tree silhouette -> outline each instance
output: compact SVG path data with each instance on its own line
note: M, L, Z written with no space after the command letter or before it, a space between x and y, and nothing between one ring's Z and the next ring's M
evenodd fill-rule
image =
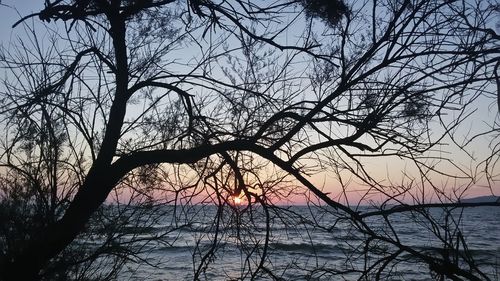
M332 229L339 223L360 237L363 243L352 247L351 255L364 259L364 265L339 270L317 266L309 274L359 274L360 278L382 279L409 256L437 278L481 280L488 278L467 250L467 243L453 214L458 208L500 204L470 204L457 202L483 174L488 180L492 194L498 179L498 119L483 131L464 136L461 129L481 100L496 99L500 48L498 35L492 27L499 10L491 3L456 1L365 1L347 6L342 2L318 1L193 1L153 0L67 1L45 1L44 10L21 19L13 25L26 31L28 40L20 39L15 47L1 50L1 63L6 72L1 90L3 139L2 144L2 228L1 280L84 278L92 266L109 269L100 279L113 278L125 261L141 258L132 241L143 242L140 235L124 238L122 232L130 225L151 227L166 215L177 217L177 208L191 208L184 214L200 215L195 203L215 203L213 244L208 250L198 249L194 278L199 280L212 262L222 239L230 239L224 226L237 224L236 236L246 256L242 278L262 276L279 280L267 258L274 218L286 221L304 217L274 203L295 195L321 204L317 207L334 219L327 222L307 221L316 228ZM441 243L438 253L416 248L402 240L393 220L396 212L427 225ZM482 174L465 169L441 151L448 142L472 157L474 140L489 135L492 154L478 161ZM412 168L401 172L400 183L383 180L367 166L370 161L406 161ZM345 199L353 189L365 200L378 193L385 201L370 212ZM311 176L329 172L337 188L335 193L322 188ZM86 249L80 245L100 232L107 238L99 247ZM168 244L167 234L186 225L175 223L160 236L146 238ZM255 237L255 213L264 219L264 238ZM460 186L451 188L437 184L444 179L458 181ZM102 256L115 257L113 265L96 265ZM232 196L246 198L242 207L234 207ZM174 204L175 208L165 211L159 205ZM439 216L429 211L429 207L442 209ZM28 219L23 222L12 218L22 215ZM63 275L71 267L74 275ZM114 198L116 205L104 204Z

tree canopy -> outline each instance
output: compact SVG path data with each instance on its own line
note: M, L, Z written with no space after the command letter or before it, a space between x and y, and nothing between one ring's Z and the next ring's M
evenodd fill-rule
M427 268L432 276L460 279L481 280L488 277L469 254L455 254L468 251L457 221L443 223L426 210L438 207L448 214L459 208L500 203L459 203L465 195L474 194L477 183L485 186L481 193L498 194L499 121L496 107L499 79L498 3L486 1L406 1L380 0L351 2L307 0L284 1L64 0L46 0L43 9L14 23L14 31L26 33L0 50L2 81L0 91L2 140L0 150L0 217L3 221L0 234L0 280L58 279L114 278L126 261L146 262L129 246L144 242L139 234L127 240L121 234L128 225L152 226L165 215L158 206L167 204L176 206L167 212L175 217L188 206L211 204L219 207L214 219L215 233L222 233L221 223L236 212L241 219L227 223L252 226L252 213L265 217L265 237L254 236L257 226L237 237L252 245L242 268L248 278L260 277L274 279L271 262L266 258L274 218L295 217L279 206L296 200L316 204L364 238L365 267L347 269L362 277L391 275L390 265L406 254ZM401 241L393 227L392 215L401 212L421 217L441 243L439 254L418 249ZM213 235L213 247L201 251L202 258L194 261L197 280L209 268L222 236ZM87 251L80 244L99 234L107 237L101 247ZM164 234L146 240L169 244L167 233L183 226L178 219ZM326 229L336 227L317 221L313 225ZM383 229L372 225L373 219L385 222ZM241 198L243 208L234 205L234 197ZM360 209L360 205L374 203L374 209ZM325 269L326 274L340 274L344 272ZM81 268L99 267L101 273Z

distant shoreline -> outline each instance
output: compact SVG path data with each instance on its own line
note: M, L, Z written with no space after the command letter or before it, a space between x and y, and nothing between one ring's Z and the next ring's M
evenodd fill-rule
M500 196L497 196L492 195L488 196L482 196L470 198L463 199L459 200L459 203L489 203L500 202Z

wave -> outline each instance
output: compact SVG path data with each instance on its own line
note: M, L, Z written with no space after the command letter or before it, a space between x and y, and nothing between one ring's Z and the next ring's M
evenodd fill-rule
M343 245L339 244L309 243L296 243L278 242L274 242L269 244L270 248L277 251L293 252L300 253L340 253L347 248Z

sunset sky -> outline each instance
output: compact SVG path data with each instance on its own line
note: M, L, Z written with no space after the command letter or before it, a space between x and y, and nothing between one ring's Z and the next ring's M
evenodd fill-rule
M484 166L479 163L491 154L490 144L491 138L480 137L467 144L468 151L473 153L468 155L449 139L445 139L446 146L435 147L434 152L428 156L448 158L450 161L429 160L428 164L435 165L443 171L452 175L459 175L462 171L452 165L456 165L465 171L480 175L477 182L465 193L466 197L470 197L482 195L490 195L492 190L496 195L500 195L500 182L494 182L491 191L481 171ZM2 22L0 29L1 46L8 49L11 42L15 44L18 37L24 38L24 33L22 25L12 30L11 26L22 16L28 15L30 11L37 12L39 8L43 7L43 1L13 1L3 0L0 9L0 15ZM415 166L411 163L395 157L382 158L368 158L363 162L366 168L373 176L385 184L397 185L409 180L403 177L404 174L419 176ZM489 125L496 117L497 123L499 116L495 100L491 95L479 97L476 101L477 110L468 112L472 115L458 130L454 132L455 136L466 138L487 130ZM339 194L341 190L339 181L329 171L325 172L318 169L317 173L311 177L312 181L326 192L333 194ZM436 174L431 175L434 185L444 187L450 190L454 189L461 190L464 185L470 184L467 180L463 181L457 180L451 182L449 178ZM364 195L365 188L362 183L353 178L350 184L351 190L348 194L349 200L356 201ZM41 27L40 21L36 17L27 21L28 25L33 21L35 27ZM436 121L433 126L435 130L434 134L442 130ZM455 116L444 116L443 120L454 121ZM371 194L368 199L379 200L376 194ZM40 28L39 38L43 38L43 28ZM292 199L299 203L304 203L299 199ZM4 69L1 75L8 75ZM46 25L51 26L51 22Z

